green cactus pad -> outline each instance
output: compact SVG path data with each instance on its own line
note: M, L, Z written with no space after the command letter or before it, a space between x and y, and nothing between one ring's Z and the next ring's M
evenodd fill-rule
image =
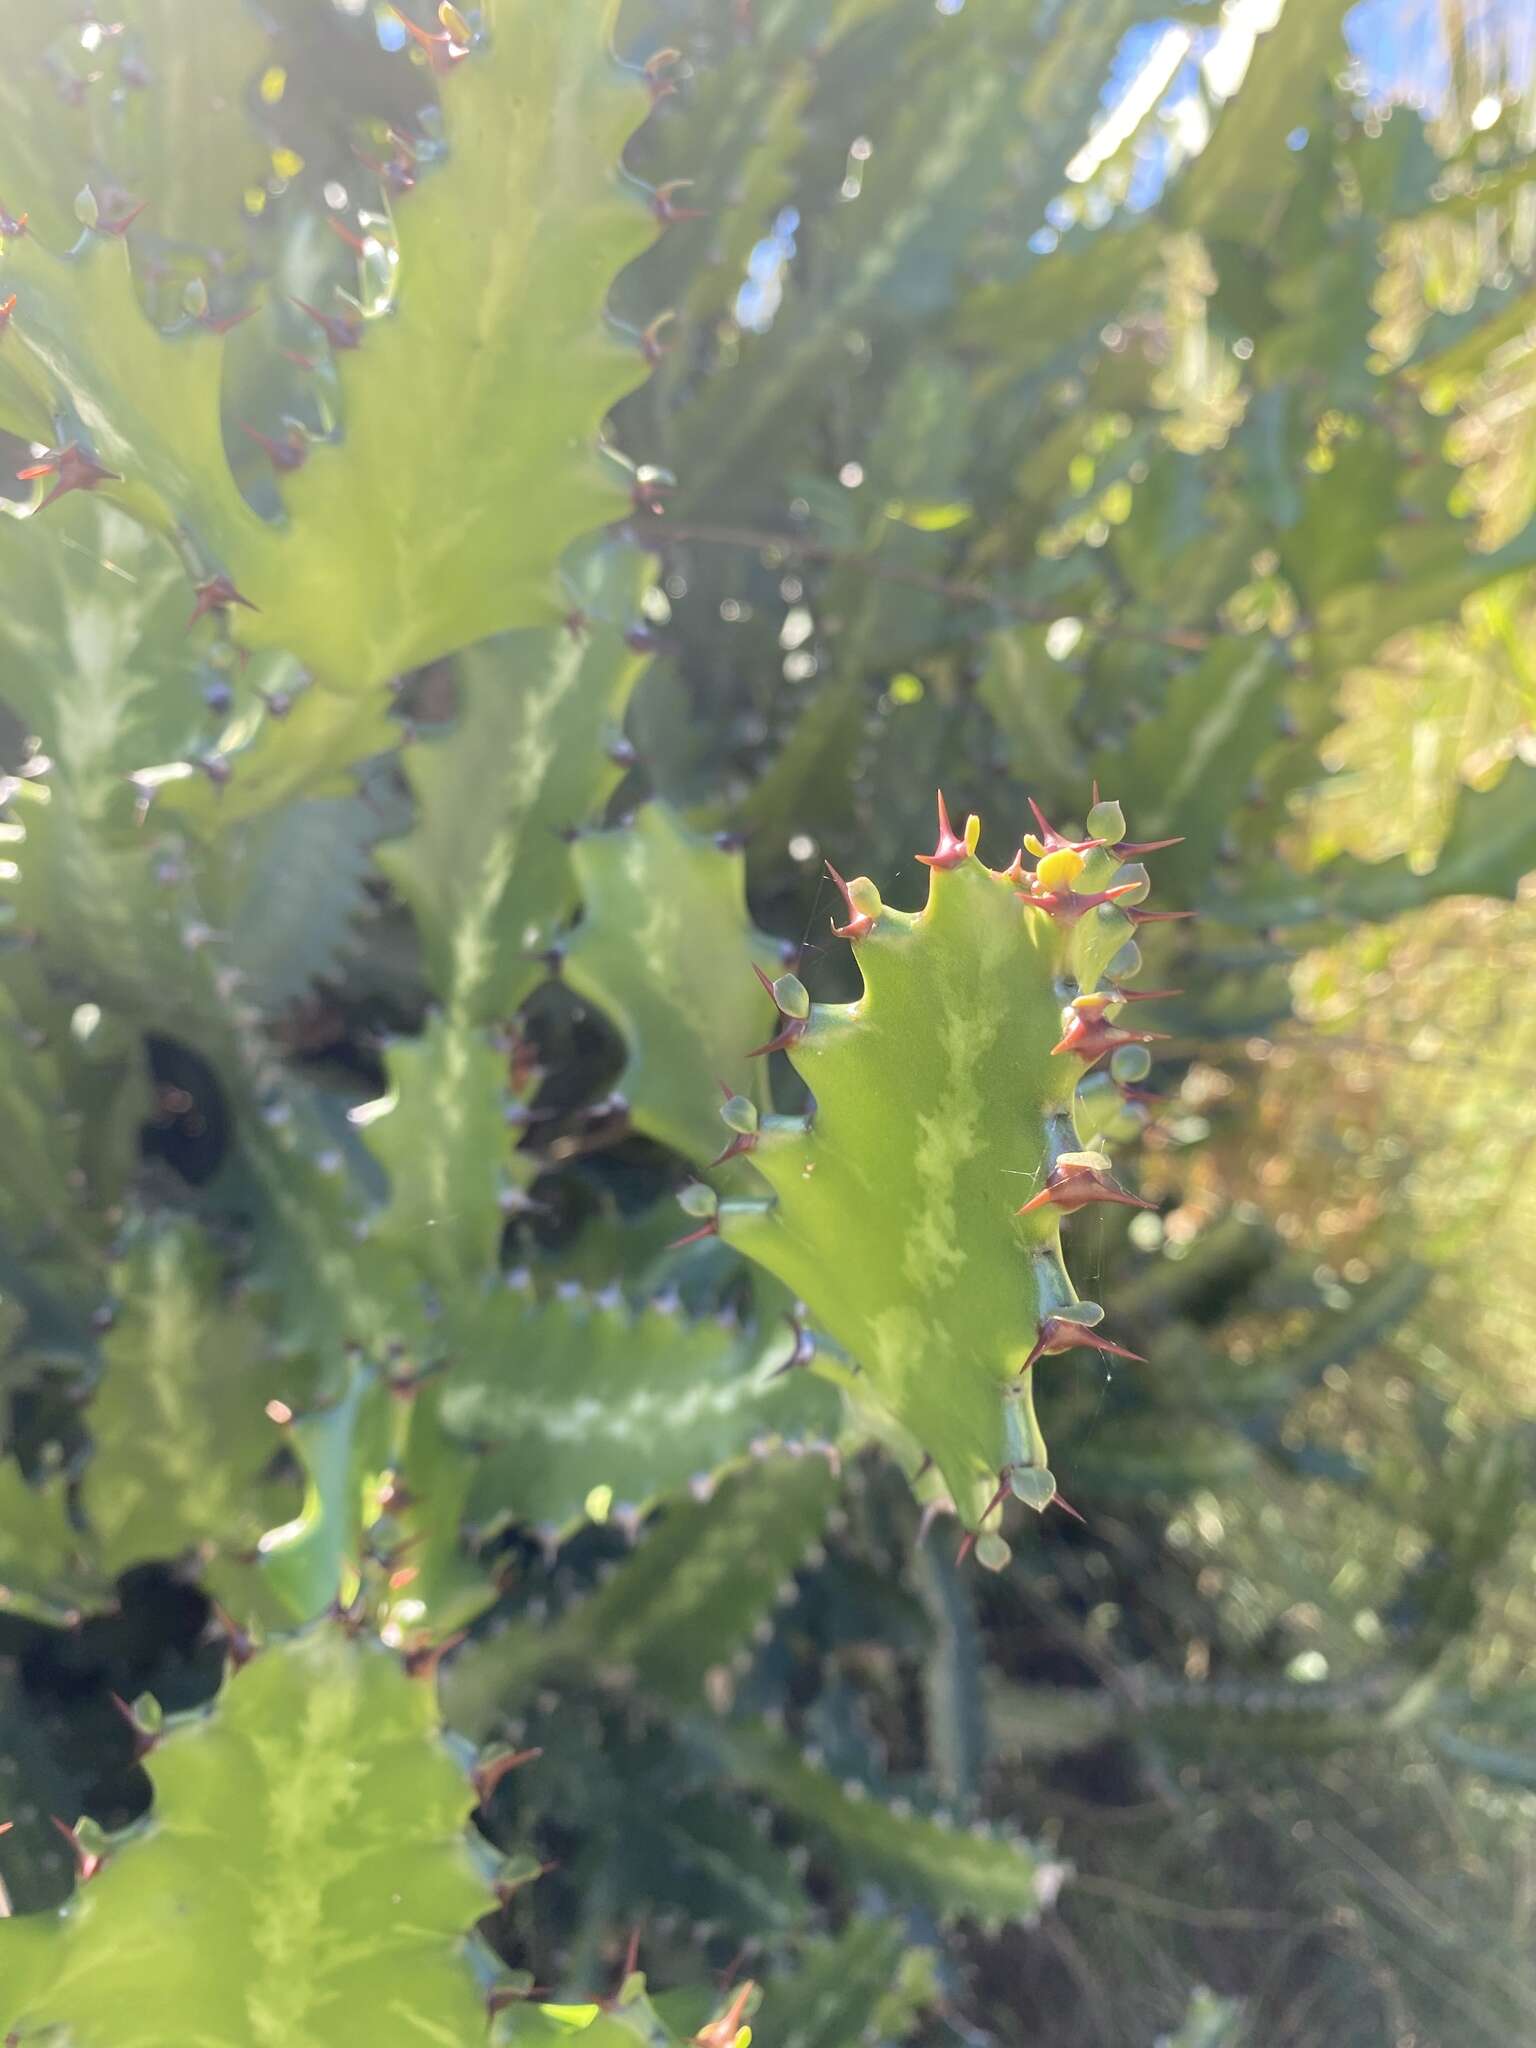
M526 1625L469 1645L445 1673L445 1706L452 1724L475 1737L489 1734L535 1682L564 1675L627 1680L655 1697L685 1705L699 1704L707 1672L724 1667L749 1647L754 1629L768 1618L807 1552L819 1544L838 1491L838 1475L830 1459L814 1453L795 1458L783 1453L753 1460L725 1478L712 1498L676 1500L644 1534L635 1552L594 1595L569 1609L552 1628Z
M673 1298L633 1312L613 1295L591 1296L569 1287L543 1305L505 1288L469 1310L449 1334L454 1362L443 1380L443 1418L452 1433L486 1447L470 1492L470 1518L483 1529L511 1519L565 1533L591 1513L637 1512L695 1479L707 1480L760 1444L788 1437L832 1438L839 1425L840 1400L834 1388L805 1369L783 1370L796 1345L786 1323L771 1332L728 1315L690 1318Z
M80 1485L78 1530L67 1519L61 1478L29 1491L9 1466L0 1492L8 1538L0 1533L0 1576L18 1606L100 1608L111 1603L113 1579L136 1564L196 1561L218 1589L242 1556L253 1553L266 1527L297 1505L297 1490L267 1474L276 1445L262 1413L267 1399L293 1390L302 1369L273 1352L265 1330L247 1306L220 1294L217 1263L189 1229L166 1226L146 1231L107 1278L125 1309L102 1343L104 1366L99 1388L84 1413L93 1446Z
M567 624L512 633L461 653L456 664L458 715L450 733L424 737L401 758L416 802L411 833L379 849L379 863L416 916L435 993L482 1023L509 1019L542 976L540 952L550 947L578 897L567 831L589 822L620 777L608 748L618 736L629 694L646 663L623 639L639 581L634 553L610 547L593 552L572 574L573 602L581 609Z
M623 1035L630 1056L620 1082L634 1126L703 1166L716 1156L729 1139L715 1115L721 1083L733 1094L757 1098L762 1087L761 1070L747 1057L762 1008L754 967L771 977L784 969L782 948L752 926L746 905L744 860L740 850L689 832L671 809L657 802L644 807L628 828L582 838L572 850L585 913L566 948L562 970L572 987L608 1013Z
M1075 851L1049 832L1035 869L990 870L975 857L979 820L956 836L940 803L941 828L922 912L891 910L865 878L846 884L846 924L866 990L854 1004L816 1006L782 1028L788 1057L816 1098L806 1118L765 1118L750 1153L771 1197L722 1200L715 1223L721 1237L773 1271L861 1368L870 1391L935 1463L967 1528L993 1520L1006 1491L1042 1510L1056 1495L1030 1391L1035 1356L1074 1334L1059 1317L1077 1301L1061 1258L1061 1216L1091 1201L1127 1202L1100 1155L1080 1150L1073 1101L1084 1066L1125 996L1100 987L1106 967L1135 929L1114 894L1136 880L1104 846Z
M155 1805L139 1836L117 1846L61 1912L0 1924L0 2031L25 2042L58 2028L74 2048L162 2048L169 2037L211 2048L338 2048L359 2040L463 2045L485 2038L485 2004L468 1955L468 1930L492 1902L472 1858L466 1827L477 1795L441 1740L433 1680L408 1676L398 1659L329 1623L302 1637L264 1650L232 1676L211 1715L173 1730L149 1761Z

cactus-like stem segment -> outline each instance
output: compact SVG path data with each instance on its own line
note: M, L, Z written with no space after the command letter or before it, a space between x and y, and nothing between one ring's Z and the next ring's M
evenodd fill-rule
M1156 1034L1123 1030L1110 1015L1131 998L1121 983L1140 968L1122 898L1145 896L1146 874L1127 872L1102 832L1071 840L1037 815L1036 865L993 870L976 857L982 828L975 816L957 833L942 797L923 910L894 911L869 881L831 874L848 912L839 932L851 941L865 990L852 1004L811 1004L794 976L758 977L774 1002L780 1028L759 1051L783 1050L815 1099L806 1117L750 1120L727 1101L725 1162L747 1151L769 1198L731 1195L702 1225L775 1273L859 1369L856 1384L897 1427L917 1463L930 1457L967 1529L985 1534L982 1561L998 1562L997 1523L1009 1498L1043 1510L1059 1498L1030 1392L1038 1359L1076 1348L1134 1357L1090 1327L1099 1317L1077 1301L1060 1252L1062 1218L1091 1203L1151 1207L1114 1180L1106 1154L1083 1149L1088 1133L1135 1131L1115 1074L1098 1084L1107 1101L1075 1121L1083 1068L1108 1055L1140 1054ZM1118 811L1103 822L1124 834Z

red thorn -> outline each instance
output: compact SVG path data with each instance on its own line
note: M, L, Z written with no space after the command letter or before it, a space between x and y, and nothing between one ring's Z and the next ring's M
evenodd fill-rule
M419 26L397 6L391 5L391 11L424 54L434 71L445 73L468 54L467 47L456 42L448 31L432 32Z
M624 1987L637 1969L642 1929L641 1923L637 1922L630 1931L614 1992L609 1998L596 2001L605 2010L617 2010Z
M4 202L0 200L0 239L20 237L28 233L28 216L25 212L18 216L12 216L5 207Z
M460 1630L437 1644L426 1643L407 1651L403 1660L406 1675L412 1678L434 1678L443 1659L466 1639L467 1630Z
M8 1821L0 1822L0 1835L3 1835L11 1830L15 1826L14 1822Z
M957 836L953 831L942 790L937 795L938 833L934 852L930 855L917 854L917 860L933 869L946 870L958 867L969 857L969 851L963 838Z
M409 140L391 129L388 133L393 152L388 162L381 163L368 156L359 148L353 147L360 161L394 191L403 192L413 190L417 181L416 174L417 158L415 150Z
M1039 839L1048 852L1066 850L1084 854L1105 844L1104 840L1091 838L1078 841L1069 840L1053 826L1035 801L1031 797L1026 801L1037 825Z
M361 319L352 315L326 313L297 298L290 298L290 302L308 315L324 332L335 350L357 349L361 346L363 327Z
M1135 858L1147 853L1158 851L1183 843L1184 839L1182 835L1149 842L1134 842L1126 841L1118 843L1112 850L1118 858Z
M719 1236L718 1217L711 1217L701 1227L664 1247L668 1251L674 1251L709 1238Z
M664 68L682 61L682 52L674 48L668 47L655 51L642 67L642 74L649 90L653 108L662 99L677 93L676 81L662 76Z
M57 1816L50 1815L51 1822L69 1845L76 1858L79 1879L83 1883L89 1882L101 1868L105 1860L104 1856L87 1852L82 1845L76 1830Z
M370 246L369 239L356 233L342 220L334 214L327 214L326 219L327 224L336 235L356 251L359 256L366 256Z
M1045 1187L1016 1211L1017 1215L1027 1215L1049 1205L1070 1213L1093 1203L1105 1202L1152 1210L1156 1204L1123 1191L1102 1169L1080 1162L1062 1161L1052 1168Z
M0 305L0 334L4 333L9 327L17 302L17 295L12 292Z
M642 331L640 337L640 347L643 359L654 368L671 347L670 343L662 340L662 331L675 321L676 315L669 309L658 314Z
M256 1655L255 1646L249 1634L240 1626L220 1603L215 1600L210 1603L212 1615L225 1639L227 1657L237 1671Z
M1087 1068L1109 1053L1125 1045L1146 1044L1167 1038L1165 1033L1138 1033L1124 1030L1109 1020L1100 1007L1080 1010L1073 1004L1071 1018L1060 1039L1051 1049L1052 1055L1071 1053L1082 1059Z
M1159 910L1153 911L1131 908L1126 913L1137 926L1148 923L1195 919L1200 914L1194 910Z
M217 317L206 311L198 316L199 324L216 335L226 334L253 316L258 309L254 306L248 306L234 313Z
M120 475L107 469L76 443L68 443L16 472L19 481L30 481L50 474L57 479L36 509L40 512L61 496L73 490L93 490L105 481L123 481Z
M239 591L228 577L222 574L216 574L195 586L195 609L188 621L188 631L204 616L224 611L236 605L255 611L260 609Z
M1133 1362L1147 1363L1143 1357L1100 1335L1091 1327L1065 1316L1048 1314L1041 1318L1036 1342L1020 1369L1021 1374L1031 1369L1042 1356L1059 1355L1074 1348L1088 1348Z
M783 1027L773 1038L748 1052L745 1057L756 1058L787 1049L799 1041L806 1033L809 1019L787 1019Z
M139 1720L130 1704L115 1692L109 1694L110 1703L127 1724L134 1737L134 1753L135 1761L141 1760L158 1746L158 1737L144 1726Z
M685 178L668 180L654 188L651 198L651 209L658 220L665 226L685 221L706 218L708 210L676 205L671 194L690 188L693 180Z
M788 1323L792 1338L792 1349L788 1358L768 1377L777 1378L796 1368L809 1365L816 1355L816 1343L811 1333L801 1321L796 1311L785 1311L783 1319Z
M1066 890L1040 889L1032 885L1029 891L1016 892L1027 907L1042 910L1056 921L1070 924L1076 922L1091 909L1110 903L1145 886L1140 881L1115 885L1103 891L1082 893ZM1126 913L1134 917L1136 912Z
M1053 1493L1051 1500L1047 1503L1047 1507L1053 1506L1060 1509L1083 1526L1088 1526L1086 1518L1062 1496L1059 1490Z
M725 2012L702 2028L691 2038L696 2048L731 2048L742 2026L746 2009L756 1988L755 1981L748 1979L739 1986Z
M93 225L94 231L103 235L119 238L125 236L128 229L145 209L148 203L147 199L132 203L125 212L106 218L99 217Z
M471 1774L471 1781L481 1804L487 1803L504 1777L517 1768L542 1757L543 1749L536 1747L507 1753L475 1767Z
M241 431L253 442L265 451L274 469L280 472L292 471L302 467L308 457L309 449L308 438L297 427L290 427L282 439L272 437L244 422L240 422Z
M777 1009L777 999L775 995L773 979L766 972L759 963L753 962L753 970L761 985L774 1001Z
M720 1154L708 1163L709 1169L721 1167L733 1159L750 1153L757 1145L759 1133L735 1133Z
M1182 989L1162 989L1138 991L1115 987L1101 991L1107 1000L1116 1003L1160 1000L1178 998L1186 992Z
M1009 1497L1009 1473L1005 1470L999 1477L998 1487L978 1518L978 1528L966 1532L957 1551L955 1562L957 1566L963 1564L974 1549L980 1532L980 1527L997 1508Z

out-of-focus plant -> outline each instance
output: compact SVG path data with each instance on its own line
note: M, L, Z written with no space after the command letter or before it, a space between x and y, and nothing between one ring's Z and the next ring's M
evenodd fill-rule
M1493 1075L1523 1059L1509 987L1442 973L1438 940L1485 926L1518 961L1526 906L1513 900L1536 855L1530 731L1530 181L1515 93L1384 112L1349 69L1338 0L1253 10L878 0L333 8L280 0L214 20L185 0L135 0L119 18L20 0L0 95L0 419L17 450L0 611L6 939L0 962L0 1370L0 1877L0 2020L15 2037L286 2039L634 2036L737 2048L765 1979L764 2029L812 2045L1043 2026L1121 2042L1517 2039L1536 2002L1519 1915L1466 1940L1447 1871L1498 1892L1532 1765L1527 1418L1477 1392L1465 1362L1508 1327L1467 1272L1522 1158ZM1410 1099L1381 1064L1434 1072ZM1312 1084L1342 1071L1355 1119Z

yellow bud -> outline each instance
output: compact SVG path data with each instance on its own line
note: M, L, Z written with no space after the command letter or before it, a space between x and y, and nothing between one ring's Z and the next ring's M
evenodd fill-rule
M1069 848L1062 848L1042 856L1039 860L1036 874L1041 887L1053 890L1069 889L1081 874L1085 864L1082 855Z

